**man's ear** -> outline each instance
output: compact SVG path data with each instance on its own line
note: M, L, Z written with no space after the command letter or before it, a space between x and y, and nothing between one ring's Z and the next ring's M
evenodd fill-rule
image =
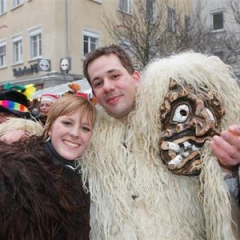
M135 70L132 75L136 86L139 86L140 82L140 73L139 72Z

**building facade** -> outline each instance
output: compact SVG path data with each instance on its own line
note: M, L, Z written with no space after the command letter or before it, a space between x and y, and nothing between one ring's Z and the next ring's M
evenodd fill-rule
M29 83L35 83L39 88L52 86L63 83L76 80L83 78L82 71L82 65L85 54L100 45L107 44L111 42L101 22L104 11L109 11L109 9L117 9L117 5L114 1L94 0L96 1L84 0L1 0L0 13L0 84L6 82L26 84Z
M110 35L103 23L106 16L116 18L119 12L124 12L130 16L133 9L134 0L0 0L0 85L9 82L13 84L23 84L34 83L38 89L46 88L57 85L81 79L83 78L82 66L85 54L96 48L96 47L116 42ZM174 22L174 9L171 8L166 24L173 26ZM164 0L147 0L145 5L154 7L154 1L160 2ZM191 3L191 0L184 0L182 6L186 7L186 2ZM169 0L169 6L173 6L174 0Z
M195 16L199 16L199 19L204 26L208 30L211 37L214 41L212 41L209 47L211 46L211 53L218 56L226 63L232 66L235 74L240 80L240 0L193 0L193 11Z

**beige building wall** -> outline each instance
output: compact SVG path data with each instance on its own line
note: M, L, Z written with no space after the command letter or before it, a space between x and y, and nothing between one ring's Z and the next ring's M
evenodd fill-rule
M83 78L82 71L82 66L84 58L83 49L83 38L85 30L86 32L99 36L98 46L109 44L112 42L103 24L105 13L109 16L116 16L118 9L118 0L22 0L22 4L16 7L12 7L13 0L6 0L6 12L0 15L0 44L6 41L6 66L0 68L0 85L7 82L15 84L22 84L33 83L38 84L38 88L47 87L76 80ZM37 59L30 58L30 40L29 33L36 29L41 29L42 39L42 53L41 58L50 60L51 66L50 71L41 71L14 76L13 69L19 70L28 69L33 65L38 63ZM13 64L12 58L13 54L13 38L21 35L23 46L23 59L21 63ZM71 70L67 73L61 71L60 66L60 60L63 58L71 58ZM182 7L190 6L191 0L182 0Z
M53 79L52 85L59 83L81 78L82 76L82 65L84 57L83 52L83 35L84 31L91 32L100 36L98 45L104 45L112 42L107 35L102 24L103 11L110 11L112 12L117 10L117 1L107 0L98 1L84 0L26 0L18 7L12 9L12 0L6 0L7 9L5 14L0 15L0 43L6 41L6 66L0 69L0 84L7 82L18 83L37 82L44 83L49 78ZM50 72L41 71L30 74L25 74L17 77L13 75L13 69L20 69L29 68L32 64L36 64L38 60L30 58L30 44L29 31L41 28L42 36L42 58L51 60L51 68ZM13 56L12 39L17 36L21 36L23 44L23 61L17 64L13 64L12 57ZM60 67L60 59L70 57L72 66L68 74L62 74ZM51 85L51 80L50 83L45 85Z

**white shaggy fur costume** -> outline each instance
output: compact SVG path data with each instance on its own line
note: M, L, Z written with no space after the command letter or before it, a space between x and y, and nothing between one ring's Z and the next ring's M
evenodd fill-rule
M231 215L230 196L222 173L216 158L212 155L208 145L206 143L202 159L202 170L200 176L178 176L170 172L159 156L159 138L161 131L161 123L159 117L159 109L168 90L170 79L175 79L179 84L183 79L189 84L200 91L199 85L205 83L209 89L217 90L227 111L221 123L222 129L233 123L240 123L240 93L230 68L224 64L216 57L210 57L195 53L184 53L170 58L157 60L149 64L144 73L139 89L136 102L136 111L131 114L129 124L125 125L101 112L98 117L98 122L89 150L81 163L84 180L88 185L92 200L91 211L91 239L98 240L187 240L199 239L218 240L224 239L229 240L236 239L232 230L234 226Z
M33 136L33 135L37 136L41 136L43 133L43 128L39 123L29 119L25 119L21 118L10 117L9 119L1 124L0 125L0 137L5 134L10 130L24 130L27 134L29 136Z

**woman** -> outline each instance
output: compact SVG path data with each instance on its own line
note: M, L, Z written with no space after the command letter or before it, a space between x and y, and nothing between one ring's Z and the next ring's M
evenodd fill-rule
M0 239L16 240L19 239L31 240L54 239L89 239L89 195L84 191L79 170L76 165L76 159L81 158L89 143L92 134L96 116L96 112L93 104L81 97L70 94L57 100L49 112L42 137L32 137L27 140L10 145L3 142L0 145L2 150L0 150L0 206Z

